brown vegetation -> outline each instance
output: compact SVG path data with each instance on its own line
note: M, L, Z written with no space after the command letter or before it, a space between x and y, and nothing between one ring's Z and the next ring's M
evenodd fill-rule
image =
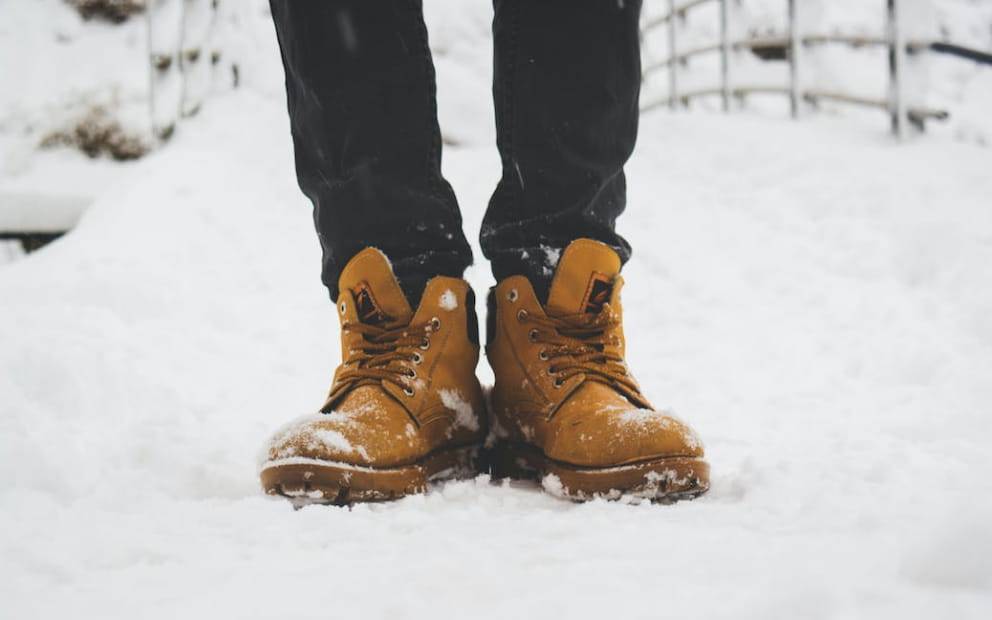
M41 142L42 148L50 148L58 146L68 146L77 148L92 158L108 155L117 161L130 160L140 158L151 149L147 142L140 137L126 132L119 122L102 107L94 107L73 126L50 133Z
M147 6L145 0L67 0L67 2L75 8L84 19L101 19L116 23L124 22L133 15L143 12Z

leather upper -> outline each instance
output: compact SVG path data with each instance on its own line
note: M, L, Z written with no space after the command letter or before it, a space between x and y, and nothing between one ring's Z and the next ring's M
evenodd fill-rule
M338 462L356 466L387 467L411 464L436 450L480 442L485 433L484 399L475 373L480 347L469 335L470 287L463 279L439 276L428 281L417 310L412 310L396 280L386 257L378 249L368 248L356 255L341 273L338 309L341 322L342 363L336 370L330 392L319 412L296 420L277 432L271 441L265 458L269 461L296 458Z
M577 466L604 467L672 456L703 456L702 445L689 427L670 414L654 411L624 362L625 344L622 323L620 261L614 250L596 241L580 238L565 249L558 264L546 307L540 304L529 281L521 275L507 278L494 288L496 315L487 354L497 380L491 396L494 434L501 439L532 444L553 459Z

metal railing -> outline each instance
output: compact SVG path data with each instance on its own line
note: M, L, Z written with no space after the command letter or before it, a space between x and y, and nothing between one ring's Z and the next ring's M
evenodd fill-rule
M181 119L195 115L200 110L212 88L221 82L220 69L230 66L232 83L237 86L237 64L223 62L217 34L220 17L221 0L146 0L144 13L147 41L147 69L149 77L148 99L149 121L152 142L165 141L171 137ZM4 195L0 204L0 241L19 241L24 251L30 252L57 238L72 228L89 205L90 196L54 196L17 193Z
M720 96L724 112L731 110L731 100L753 94L783 94L789 96L792 118L799 118L802 102L833 101L885 110L890 118L892 132L897 136L903 136L907 121L921 130L929 119L944 120L949 116L947 111L908 105L903 91L906 55L930 51L948 54L978 62L992 64L992 54L944 42L905 40L899 27L899 0L886 0L886 36L801 33L798 22L802 0L788 0L788 33L776 36L758 36L736 39L730 37L730 0L691 0L679 3L675 0L667 0L669 10L663 15L647 20L642 26L642 36L661 27L667 27L668 57L645 67L643 73L645 78L661 70L668 70L668 98L647 103L642 110L648 110L666 105L673 109L689 104L690 100L700 97ZM839 44L855 47L880 47L888 49L888 95L884 98L875 98L846 93L804 88L802 84L802 59L804 50L812 46ZM789 64L789 81L781 86L731 84L731 53L748 49L760 56L786 59ZM678 22L684 20L691 9L710 3L719 3L719 41L682 50L678 48ZM719 52L720 60L720 80L718 86L684 91L679 89L679 67L687 64L692 57Z
M162 141L170 138L179 120L196 114L202 106L213 81L222 56L215 34L219 18L220 0L148 0L145 12L149 65L149 110L153 135ZM235 66L234 82L237 77Z

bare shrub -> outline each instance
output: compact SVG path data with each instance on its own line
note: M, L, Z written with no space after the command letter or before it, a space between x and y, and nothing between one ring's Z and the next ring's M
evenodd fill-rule
M42 148L51 148L59 146L67 146L77 148L93 159L107 154L118 161L138 159L150 150L148 143L139 136L127 133L118 121L109 114L105 108L97 106L93 108L72 126L48 134L41 142Z
M133 15L143 12L146 6L145 0L67 0L67 2L75 8L83 18L87 20L95 18L117 23L123 22Z

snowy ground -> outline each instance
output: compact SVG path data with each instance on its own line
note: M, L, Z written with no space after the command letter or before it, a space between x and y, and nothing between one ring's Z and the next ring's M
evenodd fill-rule
M667 506L561 502L526 484L496 485L485 478L436 486L429 494L382 505L292 510L288 503L260 495L254 455L274 427L319 405L337 360L336 317L318 281L319 256L307 205L295 186L284 101L276 75L271 89L244 89L214 99L167 148L125 168L70 235L34 255L0 266L0 503L0 618L340 617L667 617L690 618L985 618L992 607L992 424L989 413L992 396L992 151L938 133L896 145L874 124L838 117L791 123L779 115L653 114L643 119L639 149L629 167L630 205L620 227L635 246L625 291L631 364L657 405L674 407L705 439L714 474L713 491L699 500ZM498 172L487 100L486 42L466 50L460 31L481 25L434 15L444 132L461 144L445 151L445 171L458 192L472 241ZM492 284L481 262L468 273L478 292Z

